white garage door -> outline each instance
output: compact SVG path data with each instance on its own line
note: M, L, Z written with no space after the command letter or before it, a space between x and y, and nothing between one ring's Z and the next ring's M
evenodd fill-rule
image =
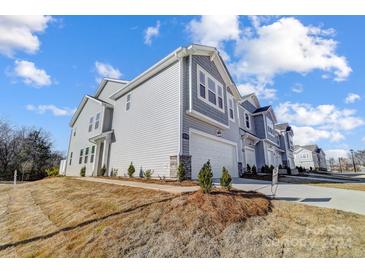
M206 163L209 159L211 164L214 178L219 178L221 175L223 165L227 168L232 177L238 177L238 170L237 161L236 146L219 140L198 134L199 133L192 132L190 136L190 150L192 165L192 177L196 179L200 170L204 163Z
M255 150L250 148L245 147L247 148L245 148L246 161L246 165L249 164L251 168L254 164L257 168L256 161Z

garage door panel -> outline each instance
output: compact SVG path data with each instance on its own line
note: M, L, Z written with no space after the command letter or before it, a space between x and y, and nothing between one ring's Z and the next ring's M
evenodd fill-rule
M211 164L214 178L221 177L222 167L225 166L233 177L237 177L237 159L236 148L234 145L222 142L196 133L192 133L190 140L190 153L192 157L192 174L193 178L197 178L197 176L203 164L209 160Z

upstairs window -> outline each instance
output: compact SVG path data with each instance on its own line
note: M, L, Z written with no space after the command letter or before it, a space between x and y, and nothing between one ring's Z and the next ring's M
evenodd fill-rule
M209 74L199 66L198 67L197 77L198 79L198 84L197 88L198 90L197 95L198 93L198 98L202 100L210 105L223 112L225 111L224 106L224 92L222 84Z
M91 148L90 163L93 163L94 161L94 159L95 155L94 157L95 153L95 146L92 146Z
M72 163L73 152L70 153L69 165L73 164Z
M95 129L98 129L99 126L101 113L100 112L96 114L95 123Z
M82 164L83 156L83 149L80 150L79 164Z
M201 71L199 71L199 95L203 98L205 99L206 97L206 91L205 74Z
M128 111L130 109L131 105L131 94L129 93L126 98L126 111Z
M88 160L89 148L88 146L85 150L85 152L84 163L87 164Z
M223 110L223 91L221 86L218 86L218 107Z
M234 103L233 98L229 98L229 118L234 121Z
M217 104L216 94L215 83L213 80L208 77L208 98L209 102L210 102L215 105Z
M245 115L245 122L246 128L248 128L249 130L250 126L250 118L248 114L246 112Z
M272 120L267 117L266 119L267 123L267 129L270 134L274 136L274 126Z
M91 132L93 127L93 123L94 117L90 117L89 124L89 126L88 131Z

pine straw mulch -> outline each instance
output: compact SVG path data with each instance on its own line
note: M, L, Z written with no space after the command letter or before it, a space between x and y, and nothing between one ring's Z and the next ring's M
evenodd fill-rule
M185 180L181 182L171 179L156 179L154 178L148 179L136 177L131 177L133 178L122 176L98 176L99 178L110 179L126 181L138 182L156 184L164 185L183 186L197 186L199 182L192 180Z

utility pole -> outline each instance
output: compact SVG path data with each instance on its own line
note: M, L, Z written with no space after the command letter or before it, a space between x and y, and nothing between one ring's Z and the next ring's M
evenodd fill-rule
M352 149L350 149L351 154L352 158L353 168L354 168L354 172L356 172L356 167L354 159L354 150Z

